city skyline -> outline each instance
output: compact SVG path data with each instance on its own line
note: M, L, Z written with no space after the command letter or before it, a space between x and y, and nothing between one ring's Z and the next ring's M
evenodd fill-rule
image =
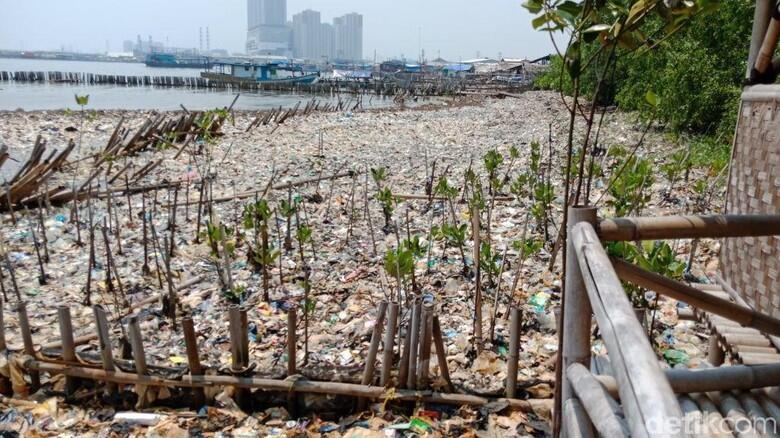
M317 63L336 60L357 61L364 59L363 46L363 18L361 14L351 12L333 18L332 23L323 22L319 10L307 9L294 13L288 18L287 0L247 0L247 35L246 54L251 55L281 56L298 58Z
M209 27L211 32L211 49L226 49L232 52L245 52L248 22L246 0L231 0L217 4L206 0L193 0L186 3L175 1L161 3L148 0L139 0L131 6L124 4L109 4L96 0L84 0L72 4L46 2L44 8L41 0L34 0L6 8L0 16L0 47L7 49L36 50L73 50L82 52L103 53L107 47L114 52L122 51L123 40L134 40L139 33L145 39L150 35L169 46L198 48L198 29ZM440 57L453 61L481 56L494 57L502 56L535 58L553 52L554 48L548 35L533 31L528 13L516 2L493 0L477 3L464 0L430 0L423 5L411 0L368 3L356 0L288 0L288 11L316 10L320 12L322 22L332 23L333 18L354 11L364 16L363 58L382 60L405 57L410 60L418 59L421 48L429 59Z

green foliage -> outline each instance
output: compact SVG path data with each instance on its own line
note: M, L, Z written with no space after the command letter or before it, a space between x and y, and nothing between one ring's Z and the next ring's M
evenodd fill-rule
M522 252L524 258L532 257L540 252L544 244L542 240L537 238L528 238L524 239L521 239L513 242L512 245L515 250Z
M75 98L76 104L83 107L87 105L88 105L89 99L89 95L83 95L81 96L77 94L76 93Z
M450 185L446 177L441 176L439 179L434 191L437 195L442 196L451 200L455 198L458 194L458 189L455 187Z
M212 251L212 256L217 257L219 245L225 238L225 245L223 250L227 251L228 257L232 258L235 254L235 241L229 238L234 235L234 229L221 225L223 226L218 226L207 220L206 225L205 236L208 240Z
M607 242L607 251L610 256L617 257L631 263L635 264L643 269L674 279L680 279L684 272L686 264L677 258L671 246L666 241L644 241L639 245L629 242ZM623 285L633 305L639 308L648 308L649 304L645 297L645 289L624 281Z
M386 187L379 190L375 196L377 200L380 204L382 209L385 220L385 226L389 227L391 222L394 209L396 203L396 199L393 195L391 189Z
M499 167L503 162L503 156L495 149L494 149L487 152L483 158L484 165L489 174L492 175L497 171Z
M653 37L638 51L622 45L618 49L615 71L609 75L609 84L599 96L599 104L615 104L625 110L638 111L646 118L653 113L674 132L690 132L720 136L723 143L729 143L736 120L739 96L744 78L753 18L754 2L746 0L719 1L699 1L685 2L690 17L665 16L662 8L653 11L662 14L651 14L635 31ZM565 74L564 58L556 56L551 59L549 70L534 80L535 88L560 90L569 95L573 93L573 83L570 75ZM592 97L598 78L595 67L580 72L581 95ZM589 42L583 36L579 49L581 59L588 59L605 41L600 30L599 39ZM629 1L605 1L605 8L620 3L623 11L643 3L637 0ZM663 26L678 30L665 38L655 32ZM657 1L644 1L647 5L661 3ZM700 12L708 12L706 16L701 16Z
M489 242L483 241L480 246L480 251L479 255L480 259L480 268L492 278L497 277L500 273L502 261L501 255L496 251L493 250Z
M422 257L426 254L426 246L422 244L419 236L414 236L408 239L403 240L398 248L388 250L384 261L385 269L389 276L398 279L403 280L411 276L413 272L415 264L415 259Z
M272 214L269 206L266 200L262 199L255 202L246 204L244 208L243 219L243 224L245 229L258 229L261 225L269 220Z
M614 215L618 217L626 216L632 213L640 212L650 200L651 194L646 189L652 185L654 180L652 163L647 159L632 156L622 163L625 167L621 173L612 181L609 190L611 197L606 203L614 209Z
M445 223L440 227L434 227L432 235L438 240L445 240L449 246L461 247L465 244L468 231L468 227L467 224L453 225Z
M298 227L296 234L296 238L301 246L302 245L311 240L312 236L312 232L311 228L307 226L302 225Z
M288 218L292 218L296 213L298 204L297 201L288 202L287 200L281 200L279 204L279 211L283 217Z
M374 181L377 185L381 187L382 183L387 180L387 168L383 167L373 168L370 169L372 177Z

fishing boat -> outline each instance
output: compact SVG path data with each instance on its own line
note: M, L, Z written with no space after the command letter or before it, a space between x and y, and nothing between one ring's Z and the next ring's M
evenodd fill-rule
M316 82L320 76L320 72L307 72L300 66L278 62L271 62L262 64L234 62L215 62L209 71L201 72L201 77L211 80L241 84L310 84Z
M210 58L201 56L187 57L181 57L174 54L166 53L151 53L146 56L145 61L146 66L153 67L182 68L208 69L211 65Z

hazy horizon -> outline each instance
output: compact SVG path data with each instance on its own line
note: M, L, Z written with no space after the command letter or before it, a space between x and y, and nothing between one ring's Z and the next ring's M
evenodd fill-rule
M52 2L40 0L30 0L5 8L0 17L0 49L21 50L68 50L93 53L120 52L124 40L135 41L138 34L145 40L150 35L156 40L175 47L196 48L199 44L198 29L209 27L212 49L227 49L232 53L245 51L246 29L246 0L231 0L219 3L203 0L158 2L150 0L117 3L97 0L81 0L77 2ZM373 59L375 50L379 60L404 56L408 59L418 59L421 42L428 60L439 56L452 61L480 57L540 57L553 51L548 34L532 30L531 17L518 1L494 0L479 2L464 0L427 0L423 7L415 0L400 0L384 3L347 0L288 0L288 17L307 8L322 12L322 22L331 22L333 18L350 12L361 13L364 18L364 58Z

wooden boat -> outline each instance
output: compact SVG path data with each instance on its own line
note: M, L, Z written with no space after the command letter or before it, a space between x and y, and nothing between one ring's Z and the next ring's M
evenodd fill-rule
M263 64L245 63L217 62L212 65L211 70L201 73L201 77L211 80L216 81L253 84L289 84L293 83L308 84L316 82L320 76L320 72L305 72L301 67L285 63L267 63Z

